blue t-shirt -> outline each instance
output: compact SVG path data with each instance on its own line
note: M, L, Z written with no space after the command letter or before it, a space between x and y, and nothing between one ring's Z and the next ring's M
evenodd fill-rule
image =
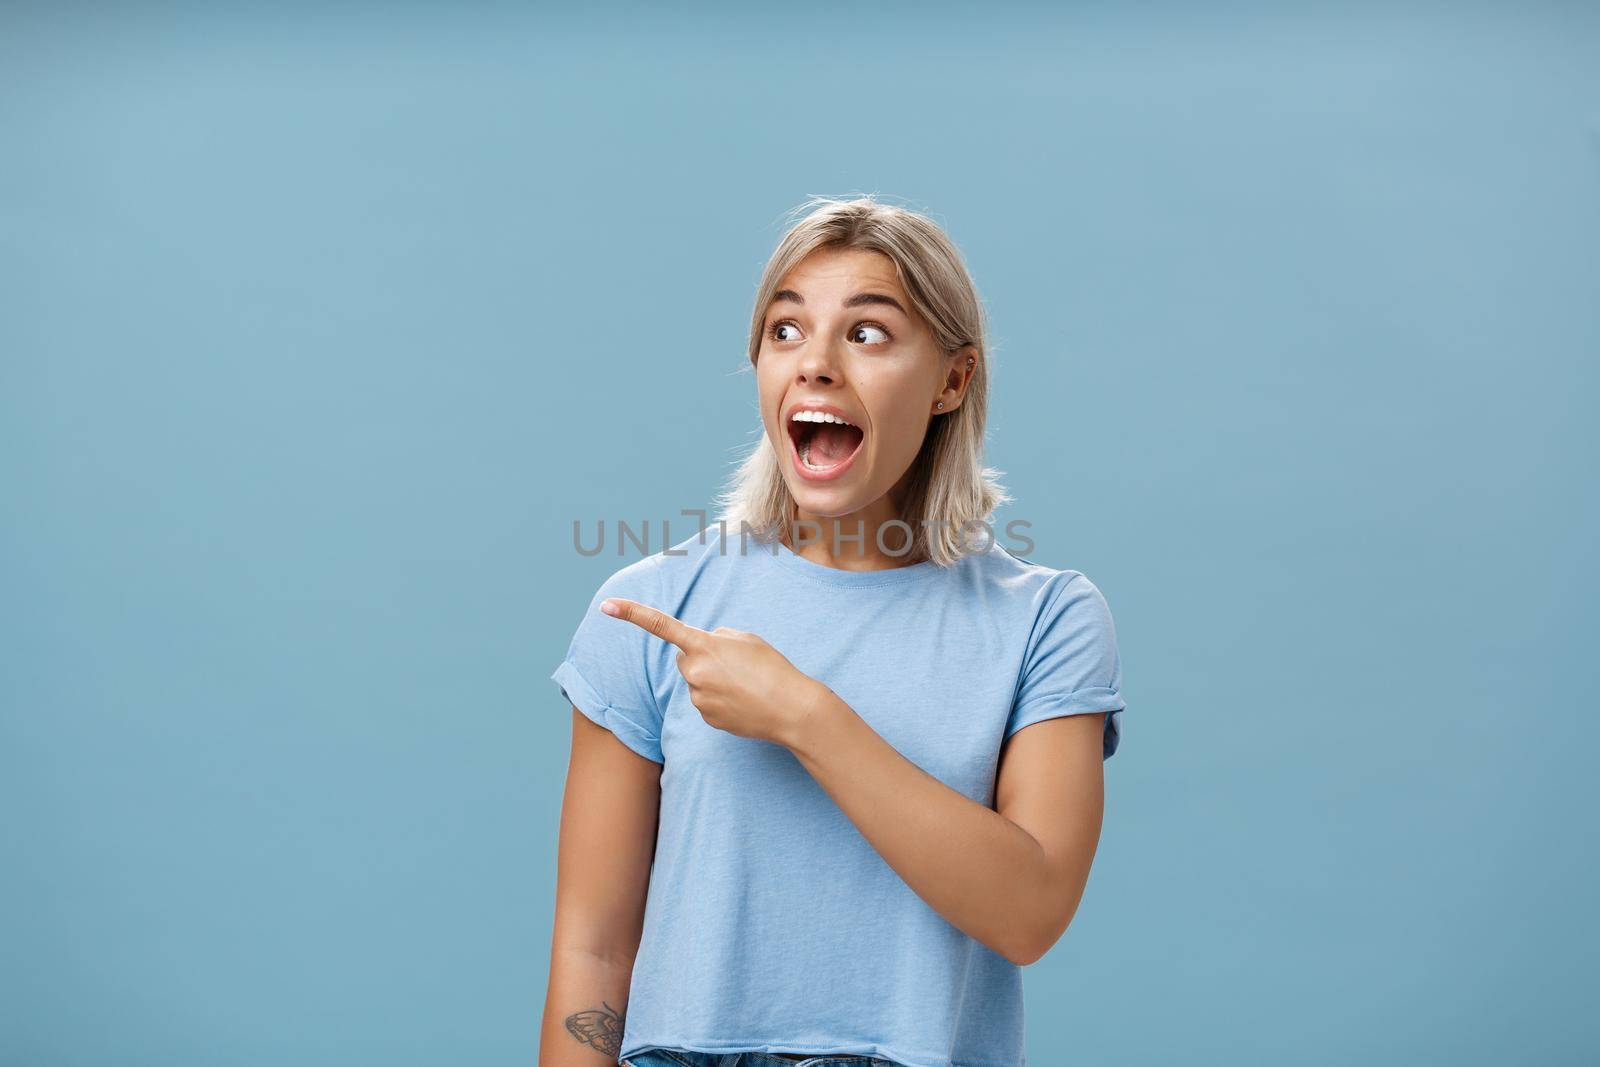
M573 705L642 756L662 764L659 827L641 940L633 970L619 1060L655 1048L721 1053L752 1051L879 1056L912 1067L1024 1067L1022 976L1019 967L950 924L906 885L786 747L711 728L693 706L676 663L678 648L632 624L599 612L599 601L614 595L654 606L702 630L725 626L760 634L805 673L825 683L899 752L951 788L992 808L1001 742L1022 727L1052 717L1107 711L1103 756L1113 754L1120 738L1121 669L1112 616L1100 591L1080 572L1044 567L1010 555L998 541L944 569L930 561L888 570L846 571L812 562L783 546L711 527L666 550L622 566L596 592L553 679Z

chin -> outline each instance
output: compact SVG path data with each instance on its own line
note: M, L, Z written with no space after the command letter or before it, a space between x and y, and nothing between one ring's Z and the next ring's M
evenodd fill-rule
M857 498L860 494L844 487L832 488L823 488L792 478L785 478L786 484L792 497L800 509L815 517L826 518L845 516L861 509L868 501Z

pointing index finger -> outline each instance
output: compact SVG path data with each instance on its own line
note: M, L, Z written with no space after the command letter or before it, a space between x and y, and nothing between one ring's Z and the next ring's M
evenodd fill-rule
M684 651L689 651L699 646L702 640L709 636L708 632L689 625L658 609L625 598L607 598L599 605L603 612L633 624L675 645Z

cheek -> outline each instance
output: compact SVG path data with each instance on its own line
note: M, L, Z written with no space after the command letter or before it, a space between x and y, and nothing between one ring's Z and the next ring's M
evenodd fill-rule
M919 360L892 367L880 367L870 382L870 394L864 386L864 397L874 414L874 425L882 430L877 451L910 460L921 447L927 433L932 415L933 396L938 390L937 383L927 370L930 361Z
M782 392L790 383L795 367L795 362L792 355L779 351L770 352L763 350L759 355L753 369L759 392L766 394Z
M780 372L776 371L774 365L778 361L769 361L764 357L756 366L758 402L762 419L768 423L776 418L777 409L782 399L785 379Z
M918 452L922 445L926 432L926 423L918 413L907 412L904 420L897 424L892 446L897 454L908 460Z
M874 409L873 425L875 430L874 451L883 456L913 456L921 446L927 427L926 420L920 408L908 403L903 396L891 403L887 403Z

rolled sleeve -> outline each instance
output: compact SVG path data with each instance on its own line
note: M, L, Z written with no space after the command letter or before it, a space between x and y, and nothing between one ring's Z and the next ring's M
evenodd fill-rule
M607 597L620 597L655 606L660 597L655 557L647 557L619 570L604 582L592 598L569 646L567 654L550 676L568 702L593 722L612 732L625 746L653 762L664 763L661 736L662 717L650 673L650 642L658 640L636 625L601 613L598 606Z
M1038 616L1004 737L1008 738L1023 727L1051 718L1101 712L1107 712L1103 737L1103 759L1109 759L1119 748L1121 731L1120 717L1127 704L1122 695L1122 670L1114 620L1102 592L1084 575L1073 572L1056 585Z

